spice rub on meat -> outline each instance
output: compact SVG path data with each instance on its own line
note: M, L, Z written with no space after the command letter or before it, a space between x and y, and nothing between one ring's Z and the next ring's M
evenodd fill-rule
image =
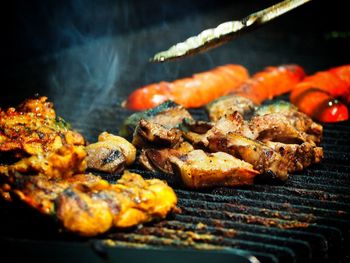
M0 175L0 187L2 197L10 202L20 200L42 213L56 218L65 230L84 236L92 236L104 233L114 227L119 228L130 227L159 218L163 218L176 207L177 198L173 190L164 182L158 179L144 180L140 175L126 171L116 183L110 183L99 176L85 172L88 166L96 170L112 172L120 171L125 168L120 164L130 165L135 159L136 149L133 145L123 138L104 132L100 134L98 142L87 146L83 136L71 129L69 125L62 119L56 116L52 103L48 101L46 97L41 97L34 99L28 99L18 107L5 110L0 109L0 152L1 156ZM115 162L112 152L118 152L117 156L123 156ZM111 162L105 160L110 158Z
M318 146L322 136L322 126L314 122L306 115L300 112L288 102L278 101L258 107L247 99L234 95L228 95L207 106L210 122L195 120L191 117L183 117L182 122L170 127L163 123L161 124L152 122L161 111L164 119L166 113L164 104L154 109L155 116L149 117L147 121L139 120L133 135L133 143L141 152L137 161L145 168L152 171L159 171L180 176L185 185L193 188L223 185L223 186L253 183L253 178L259 174L285 181L290 173L301 170L314 163L320 162L323 157L323 148ZM221 158L221 163L230 163L232 169L225 170L224 166L218 165ZM243 163L239 163L227 157L223 153L227 154ZM181 147L189 143L192 147ZM148 126L147 132L140 133L144 130ZM226 175L220 177L220 173Z
M15 173L28 174L44 174L48 178L66 178L78 173L83 173L87 167L86 158L86 153L84 149L85 140L82 135L72 130L64 120L56 116L52 103L47 100L47 97L42 97L35 99L29 99L25 101L16 108L12 107L4 110L0 109L0 151L2 159L10 160L0 164L0 175L1 179L4 183L0 182L1 194L5 199L10 199L9 191L10 187L8 183Z

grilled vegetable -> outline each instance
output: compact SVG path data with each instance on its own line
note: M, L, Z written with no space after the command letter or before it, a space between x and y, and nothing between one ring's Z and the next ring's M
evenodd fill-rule
M243 96L251 99L254 103L259 104L265 100L270 99L274 97L291 91L295 86L298 83L304 78L305 74L304 70L300 66L296 65L283 65L276 67L268 67L264 70L257 73L245 82L240 88L235 91L235 94Z
M349 102L350 98L350 65L345 65L338 67L325 71L321 71L307 77L301 82L296 85L291 94L290 99L299 109L299 110L320 121L325 122L334 122L347 120L349 117L348 107L337 98L339 98Z
M219 97L226 95L234 90L241 85L244 81L248 79L249 74L246 68L240 65L228 64L229 65L220 66L208 71L196 74L191 77L180 79L173 82L163 82L151 84L140 88L134 91L122 105L128 109L135 110L143 110L152 108L167 100L172 100L181 105L187 108L199 107L204 105Z
M131 165L134 161L136 157L136 148L132 144L122 137L111 134L107 132L102 132L98 138L98 142L88 145L85 149L87 153L87 162L88 168L99 171L112 173L116 173L124 170L127 165Z

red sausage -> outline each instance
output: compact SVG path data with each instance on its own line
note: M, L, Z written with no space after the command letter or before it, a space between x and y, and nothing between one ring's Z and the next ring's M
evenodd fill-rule
M325 122L334 122L347 120L349 118L349 114L347 106L336 98L342 98L345 100L349 100L350 94L350 65L343 65L345 66L336 67L325 71L321 71L307 77L302 81L296 85L291 94L290 98L291 102L297 106L299 110L320 121Z
M229 64L228 65L220 66L208 71L195 74L191 77L180 79L173 82L163 82L151 84L140 88L131 93L127 100L123 102L123 106L128 109L135 110L145 110L156 106L167 100L172 100L182 105L187 108L191 108L203 106L218 97L226 95L239 87L249 76L248 70L241 65Z

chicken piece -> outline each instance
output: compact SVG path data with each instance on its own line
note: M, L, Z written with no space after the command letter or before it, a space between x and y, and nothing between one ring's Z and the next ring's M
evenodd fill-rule
M12 192L16 195L23 201L30 206L36 209L41 213L54 216L55 214L55 201L60 194L66 189L70 187L74 187L78 185L84 184L86 186L90 186L99 184L102 185L108 185L107 181L103 180L98 176L94 175L90 173L91 174L77 174L68 178L63 179L59 179L55 178L51 179L48 178L44 175L34 175L28 176L17 174L13 177L12 186Z
M133 137L132 144L138 148L147 147L151 147L155 145L159 147L172 147L181 142L182 140L182 133L179 129L175 128L170 129L163 126L154 122L142 119L139 123L135 130Z
M175 208L177 202L177 198L173 190L165 183L157 179L145 180L139 175L134 173L125 172L121 179L115 184L108 185L104 188L96 187L83 187L79 186L65 190L56 200L57 206L57 216L66 229L84 236L92 236L106 232L113 226L119 228L125 228L134 226L138 224L148 222L156 218L165 218L167 214Z
M217 99L207 105L206 107L210 120L214 122L218 121L221 118L226 115L230 115L237 111L239 114L244 115L242 116L248 115L253 112L256 107L252 100L249 99L238 95L231 94L231 95L224 96Z
M86 154L84 150L85 141L82 135L70 129L69 125L62 119L56 116L52 103L47 101L47 97L40 97L36 99L29 99L24 102L17 108L9 108L6 110L0 110L0 151L4 155L13 157L14 162L4 164L0 165L0 176L10 178L15 172L34 174L45 174L48 178L63 177L68 177L75 173L81 173L85 171L86 167Z
M286 180L288 177L288 169L286 160L277 152L260 142L255 140L252 140L241 135L236 133L229 133L227 134L215 134L207 138L208 142L208 147L212 152L220 151L228 153L249 163L253 165L254 169L262 173L270 176L275 177L281 180Z
M175 156L179 157L195 149L193 147L189 142L183 142L174 148L165 148L161 149L153 148L142 149L141 153L139 157L139 163L146 169L152 171L160 171L169 174L173 174L173 168L169 160L170 156Z
M314 163L319 163L323 157L323 148L315 146L311 143L305 142L299 145L297 144L286 144L278 142L273 142L269 141L264 144L273 149L277 152L281 154L281 155L287 162L288 172L293 173L291 172L300 171Z
M107 132L102 132L98 138L98 142L88 145L85 149L87 153L87 162L88 168L99 171L111 173L116 173L120 172L125 169L126 166L131 165L135 161L136 155L136 148L129 142L125 139L119 136L114 135Z
M253 183L253 179L258 173L250 164L236 158L229 154L223 152L207 153L202 150L194 150L180 157L176 156L172 156L169 158L171 163L173 164L175 173L181 176L182 180L187 187L192 188L198 188L220 186L226 186L249 185Z
M111 184L104 180L100 177L92 174L80 174L64 179L50 179L43 175L31 176L27 176L17 175L14 182L14 189L13 194L17 195L20 199L32 207L47 215L56 216L65 229L83 236L93 236L104 233L113 227L122 228L134 226L138 224L148 222L157 218L162 219L175 208L177 202L177 198L173 190L167 184L162 181L157 179L145 180L139 175L125 171L122 177L115 184Z

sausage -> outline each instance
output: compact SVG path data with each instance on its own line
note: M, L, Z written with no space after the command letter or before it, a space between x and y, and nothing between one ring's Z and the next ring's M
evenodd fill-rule
M152 108L167 100L172 100L181 105L187 108L194 108L202 106L217 98L228 94L233 91L249 78L248 70L243 65L230 64L220 66L208 71L195 74L191 77L181 79L170 82L162 82L150 84L140 88L131 93L127 99L122 105L126 108L132 110L144 110Z
M347 106L338 99L341 99L350 102L350 65L345 65L337 67L324 71L320 71L306 78L295 86L291 93L290 98L291 102L297 106L299 110L307 114L313 118L323 122L331 122L344 121L349 118L349 114Z
M268 67L261 71L255 74L249 79L239 88L237 90L235 94L243 96L251 99L254 103L259 104L268 99L272 99L273 97L278 96L291 91L295 86L298 83L305 77L305 72L300 66L291 64L290 65L272 66Z

